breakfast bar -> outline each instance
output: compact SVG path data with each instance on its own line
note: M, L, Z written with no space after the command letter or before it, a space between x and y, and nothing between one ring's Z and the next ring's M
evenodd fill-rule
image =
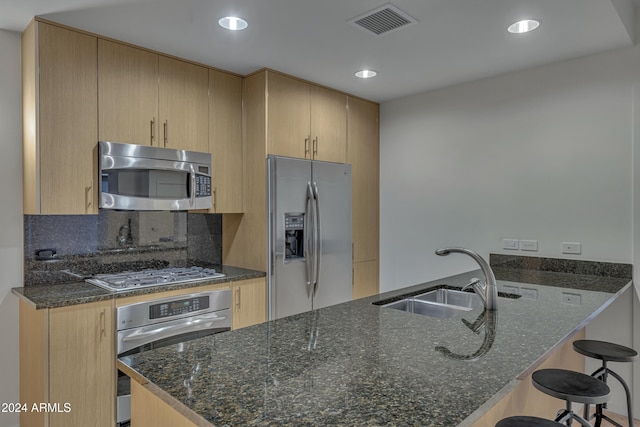
M576 371L585 368L581 357L567 350L573 340L584 336L584 327L617 298L631 298L633 290L630 279L584 274L576 274L493 267L501 294L496 312L473 309L461 316L438 318L409 313L374 304L395 300L436 288L460 288L479 272L471 272L187 342L119 358L117 367L132 378L132 424L136 426L136 418L151 407L158 420L175 425L175 419L184 420L184 425L215 426L322 425L361 426L395 425L448 426L492 425L493 418L518 410L514 403L505 404L506 398L526 386L533 371L550 363L570 363ZM552 407L547 417L552 417L559 407ZM530 399L544 398L531 392Z

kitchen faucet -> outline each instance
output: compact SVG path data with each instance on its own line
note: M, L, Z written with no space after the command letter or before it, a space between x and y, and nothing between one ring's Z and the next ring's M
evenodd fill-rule
M469 287L472 287L475 292L482 300L486 309L489 310L497 310L497 304L498 296L496 280L494 274L489 265L479 254L469 249L458 247L451 247L447 248L441 248L436 250L435 253L440 256L445 256L451 253L462 253L467 255L474 259L480 267L485 277L485 283L475 278L462 289L464 290Z

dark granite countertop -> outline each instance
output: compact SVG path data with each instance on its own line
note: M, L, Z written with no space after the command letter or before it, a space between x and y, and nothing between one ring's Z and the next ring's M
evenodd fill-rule
M555 348L568 340L609 304L632 285L629 279L558 273L516 271L506 268L494 268L500 289L521 294L519 299L500 299L497 314L477 309L460 318L438 319L376 306L373 302L444 285L460 287L478 272L468 273L212 336L121 358L117 363L120 368L198 425L241 426L363 426L401 425L438 426L470 425L499 399L511 390ZM476 333L470 329L483 322L485 326Z
M37 309L53 308L126 297L137 295L148 294L178 289L192 288L214 284L248 279L265 276L264 272L223 265L212 265L217 271L222 273L226 276L197 283L188 283L167 285L137 289L124 292L112 292L95 285L90 284L83 281L46 285L37 285L13 288L12 292L32 305Z

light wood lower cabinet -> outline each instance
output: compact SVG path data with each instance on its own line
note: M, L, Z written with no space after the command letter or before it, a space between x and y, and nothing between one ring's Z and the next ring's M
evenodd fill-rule
M236 329L257 324L266 321L266 311L267 307L266 298L266 278L259 278L240 281L236 282L232 282L233 302L232 315L232 329Z
M25 426L48 426L52 427L85 426L96 426L113 427L115 423L115 369L113 300L49 309L38 310L20 300L20 401L31 410L20 413L20 425ZM32 411L33 405L39 408L41 404L48 405L44 411Z

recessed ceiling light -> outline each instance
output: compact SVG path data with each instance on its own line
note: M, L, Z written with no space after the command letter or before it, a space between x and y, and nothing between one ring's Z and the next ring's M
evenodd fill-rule
M364 70L360 70L355 73L355 76L359 78L365 79L375 77L377 74L377 72L373 70L369 70L365 69Z
M510 25L507 29L509 33L517 34L526 33L532 31L536 29L540 26L540 21L536 20L526 19L527 20L522 20L514 23Z
M247 28L248 24L244 19L237 17L229 16L227 17L221 18L218 22L220 26L226 29L235 31L240 30Z

